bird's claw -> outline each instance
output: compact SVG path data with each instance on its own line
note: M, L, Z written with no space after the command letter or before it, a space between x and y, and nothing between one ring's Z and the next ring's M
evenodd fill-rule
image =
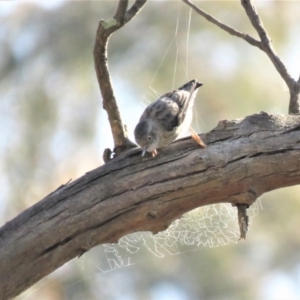
M152 151L152 157L154 157L158 154L157 153L156 149Z

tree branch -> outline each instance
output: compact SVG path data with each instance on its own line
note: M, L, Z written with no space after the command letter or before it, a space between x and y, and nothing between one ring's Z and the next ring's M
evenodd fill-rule
M137 147L136 145L128 139L126 128L123 124L120 113L114 93L110 77L107 61L107 50L108 40L111 34L122 27L134 17L140 10L147 1L148 0L136 0L132 7L126 12L128 4L128 0L119 0L119 4L115 16L107 21L101 20L98 27L96 37L94 48L94 60L97 77L103 100L103 108L107 111L114 141L114 151L116 155L129 148Z
M263 25L263 23L257 12L255 7L250 0L241 0L241 3L245 10L247 15L253 26L257 32L261 40L262 45L262 49L269 57L276 69L279 73L290 89L294 87L295 81L291 76L283 63L280 59L276 54L272 46L272 42L266 30Z
M134 4L132 6L127 12L125 16L125 21L126 23L130 21L132 18L138 14L144 5L147 1L148 0L136 0Z
M113 17L121 23L119 24L124 24L125 15L127 10L128 4L128 0L119 0L119 2L117 10L115 16Z
M290 94L289 109L289 114L300 114L300 76L298 82L290 75L286 67L283 63L279 57L275 52L272 46L271 41L256 10L254 6L251 2L251 0L241 0L241 3L245 10L253 26L256 30L261 40L259 41L249 35L237 31L229 26L222 23L198 7L188 0L181 0L185 3L194 9L195 13L196 12L210 22L216 25L222 29L230 34L238 37L243 39L252 45L257 47L266 53L272 62L276 69L287 85L289 89Z
M66 262L80 255L99 244L117 242L120 237L136 231L151 231L155 233L166 229L173 221L184 213L201 206L223 202L251 205L257 197L268 191L300 183L300 116L267 115L265 112L234 121L221 121L215 129L201 137L208 146L205 150L199 147L189 138L182 139L159 151L158 157L141 158L140 149L133 149L122 154L103 166L90 172L73 182L61 187L2 227L0 231L0 299L4 300L15 296Z
M288 87L290 92L289 111L290 114L300 114L300 98L299 100L300 87L299 83L294 79L292 77L289 73L286 67L279 57L275 52L272 46L272 42L268 35L266 30L263 25L263 23L259 16L255 7L251 2L251 0L241 0L241 3L244 8L249 19L260 37L263 48L262 50L266 53L272 62L278 72L286 83Z
M214 17L204 11L194 4L188 0L181 0L189 6L194 9L194 11L203 17L208 21L214 24L228 33L234 36L236 36L243 39L249 43L250 44L257 47L262 50L262 46L260 42L248 34L242 33L227 25L214 18Z
M240 239L238 240L245 240L248 229L249 222L249 218L247 214L247 210L249 206L246 204L236 204L238 213L238 220L240 232Z

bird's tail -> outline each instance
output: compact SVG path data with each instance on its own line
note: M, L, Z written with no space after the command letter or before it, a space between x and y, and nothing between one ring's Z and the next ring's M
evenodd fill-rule
M180 90L184 90L189 92L192 93L198 89L199 87L203 85L203 84L199 82L195 79L193 79L177 89Z

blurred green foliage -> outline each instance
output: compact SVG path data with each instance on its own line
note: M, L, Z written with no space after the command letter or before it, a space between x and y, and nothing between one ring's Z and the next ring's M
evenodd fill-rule
M102 164L102 153L104 148L113 146L106 114L102 108L100 95L93 64L93 47L98 21L114 16L117 1L68 1L48 3L20 2L0 2L1 27L0 32L1 49L0 74L1 110L0 171L1 204L0 219L1 225L42 198L60 185ZM193 126L200 132L210 131L220 120L239 118L261 111L287 114L288 92L282 80L265 54L241 40L227 34L193 13L180 1L149 1L139 15L131 22L112 36L109 46L109 64L113 82L123 118L131 133L148 101L194 77L205 83L199 92ZM254 220L246 242L210 249L201 248L197 251L158 259L144 252L144 262L104 274L99 273L97 267L100 259L96 250L86 254L77 262L71 262L23 294L18 299L66 300L73 299L296 299L300 299L299 215L299 186L272 192L260 198L264 208ZM280 1L262 1L256 3L260 14L278 52L294 76L298 76L300 56L299 27L300 8L298 2ZM217 18L241 31L257 36L238 1L202 1L196 3Z

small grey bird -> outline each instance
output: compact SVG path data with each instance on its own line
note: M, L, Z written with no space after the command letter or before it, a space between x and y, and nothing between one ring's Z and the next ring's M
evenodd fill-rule
M166 146L176 140L180 135L188 130L192 120L193 110L192 112L195 97L197 93L197 89L203 84L194 79L188 82L176 90L165 94L146 108L141 117L134 131L135 139L138 145L143 149L142 156L144 156L145 152L151 152L154 157L157 153L156 149ZM206 146L197 134L190 128L193 137L202 148Z

